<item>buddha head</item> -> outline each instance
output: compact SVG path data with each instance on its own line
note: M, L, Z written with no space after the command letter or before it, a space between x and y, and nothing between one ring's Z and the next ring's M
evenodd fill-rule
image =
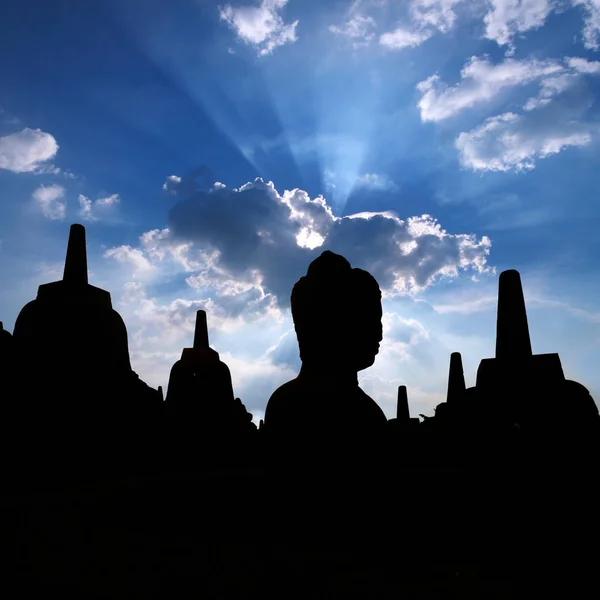
M347 259L330 251L325 251L311 263L306 274L294 286L291 296L291 309L300 350L300 357L303 363L322 368L342 368L357 372L372 366L382 338L382 317L381 292L376 281L368 272L351 266Z

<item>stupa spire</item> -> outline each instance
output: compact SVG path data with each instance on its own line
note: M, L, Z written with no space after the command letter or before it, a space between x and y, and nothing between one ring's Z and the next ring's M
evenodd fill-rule
M451 354L450 361L447 395L446 401L450 404L460 398L464 393L466 389L461 355L458 351Z
M88 285L87 259L86 242L85 226L78 224L71 224L66 257L63 276L63 281L70 284L79 285Z
M205 349L209 347L209 343L207 323L207 316L205 310L198 310L196 314L196 319L193 346L194 349Z
M398 421L407 422L410 420L410 415L407 392L407 388L404 384L398 387L397 404L397 416Z
M532 352L524 296L519 272L515 270L508 270L501 273L499 279L499 288L497 322L496 349L496 358L503 360L512 360L532 357Z

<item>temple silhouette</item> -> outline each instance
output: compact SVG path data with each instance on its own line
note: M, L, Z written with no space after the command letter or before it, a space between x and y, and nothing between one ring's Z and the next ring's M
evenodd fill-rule
M230 370L210 344L206 311L197 311L193 343L171 368L166 394L145 384L131 368L125 322L112 306L110 293L88 283L85 228L71 225L62 280L40 285L37 297L21 309L12 335L0 325L0 392L2 400L6 546L13 598L52 592L68 598L265 597L274 594L307 597L493 597L513 598L548 580L531 575L530 552L545 559L544 574L556 563L566 573L565 543L576 529L597 540L595 476L599 466L600 414L586 387L565 377L559 354L533 354L521 278L516 270L503 271L499 278L495 357L481 360L474 387L467 389L460 352L450 355L446 400L421 419L411 413L407 386L397 388L397 416L388 420L375 401L360 389L356 373L374 364L382 336L381 292L373 276L327 250L311 263L291 292L291 308L302 364L298 377L273 391L259 428L234 390ZM579 563L577 581L591 582ZM499 550L510 543L509 555Z
M209 434L213 437L216 431L223 436L227 430L251 431L257 428L252 422L252 415L246 411L239 398L234 398L233 388L230 371L226 364L221 361L217 352L209 346L206 312L197 310L193 347L183 349L181 359L174 364L171 370L166 401L166 408L177 422L177 428L188 423L196 427L203 422L209 426Z

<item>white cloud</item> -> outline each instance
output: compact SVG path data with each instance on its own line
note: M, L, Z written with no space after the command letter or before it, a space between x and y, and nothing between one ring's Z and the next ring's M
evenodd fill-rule
M98 199L94 202L99 206L114 206L120 202L120 198L118 194L114 194Z
M82 219L90 222L99 220L101 218L107 216L109 210L120 202L120 198L118 194L113 194L109 196L93 201L84 195L80 194L78 197L78 201L80 205L79 215Z
M169 237L170 233L168 227L161 230L156 229L146 232L140 236L141 246L145 253L153 262L165 260L167 258L171 260L185 271L190 272L197 270L211 258L207 256L202 256L202 260L199 261L191 257L189 252L191 244L175 244L170 241Z
M440 32L444 33L450 30L454 25L456 18L454 8L464 0L413 0L411 6L411 13L413 20L421 28L432 28Z
M585 47L591 50L596 50L600 49L600 0L571 0L575 6L581 6L584 10L585 14L583 34L584 42Z
M600 61L588 61L587 59L578 57L571 57L566 59L568 66L578 72L584 74L600 74Z
M63 198L65 193L65 188L59 185L52 185L46 186L42 185L35 190L32 195L34 200L40 208L46 217L52 220L60 220L64 219L66 212L66 202Z
M553 0L488 0L491 6L484 19L486 29L485 37L496 42L500 45L510 45L516 34L543 26L548 16L557 6L557 2Z
M357 182L357 186L380 191L389 191L397 189L396 185L388 176L374 173L366 173L358 178Z
M332 25L329 28L330 31L336 34L353 40L355 44L367 43L371 41L375 35L373 29L377 26L373 18L369 16L356 15L346 21L343 26L339 27Z
M59 147L54 137L50 134L37 129L26 128L19 132L0 137L0 169L5 169L17 173L44 171L49 168L55 170L55 168L43 164L47 161L55 157Z
M259 6L248 6L234 7L227 5L219 8L220 18L226 22L237 34L242 41L255 47L260 56L271 54L274 49L287 43L294 43L297 39L296 30L298 20L285 24L280 12L286 5L289 0L261 0Z
M94 220L92 209L92 201L85 196L80 194L78 200L80 205L79 216L83 219L89 221Z
M412 31L402 28L397 28L396 30L382 34L379 39L380 44L390 49L401 49L409 47L415 47L419 45L429 38L432 34L428 32L418 31Z
M534 168L537 160L559 153L566 148L588 145L599 132L598 126L585 117L591 105L585 84L585 76L600 74L600 63L572 57L565 59L564 64L553 63L544 67L528 71L530 79L534 73L542 73L538 95L528 99L523 106L524 113L520 114L510 111L489 118L483 123L470 131L461 133L456 140L456 146L459 151L462 165L473 170L488 171L530 170ZM515 63L510 59L504 62Z
M167 177L163 185L163 190L168 193L173 194L177 194L178 188L182 181L182 179L180 176L172 175Z
M418 46L437 33L447 33L455 27L457 19L457 7L462 4L467 5L471 18L480 19L483 14L484 37L495 42L500 46L507 47L506 55L512 55L515 50L515 39L520 35L543 27L551 14L564 12L568 5L581 8L583 19L583 42L586 48L592 50L600 50L600 0L480 0L468 3L463 0L407 0L397 5L408 10L397 27L392 30L382 33L379 37L380 44L390 49L400 49ZM349 12L349 18L340 26L333 25L329 28L332 32L355 40L354 45L367 45L373 37L376 24L372 16L368 16L358 11L363 8L361 2L354 2ZM394 4L383 1L380 6L394 6Z
M409 47L416 47L431 37L437 32L445 33L453 28L456 18L455 7L464 0L412 0L410 4L410 23L399 27L394 30L384 33L379 38L380 44L390 49L401 49Z
M320 234L307 228L302 228L296 237L296 241L299 246L305 248L311 249L311 250L322 246L325 240L325 238Z
M495 41L500 45L511 46L516 35L523 32L542 27L551 13L565 8L565 2L560 0L487 0L492 5L484 18L486 29L485 37ZM582 8L584 21L583 28L583 41L586 48L592 50L600 50L600 0L571 0L571 6Z
M441 314L453 313L468 315L478 312L487 311L496 309L497 301L497 296L485 296L469 300L463 300L457 303L441 304L434 304L433 307L435 311Z
M407 319L394 312L384 314L383 321L383 328L384 338L389 342L400 344L405 348L417 344L420 340L429 339L430 335L426 328L417 320L413 318Z
M155 268L144 254L143 250L138 248L134 248L129 245L123 245L109 249L104 253L104 257L109 257L114 259L121 263L127 263L132 266L134 276L144 275L152 271Z
M559 120L548 120L537 116L519 115L512 113L505 113L488 119L480 126L468 132L461 133L456 140L456 146L460 153L461 164L466 167L474 170L489 171L530 170L534 168L536 160L555 154L570 146L584 146L590 143L593 135L597 133L597 128L591 124L569 120L563 115L555 115Z
M486 58L472 57L461 71L461 81L453 86L449 86L440 81L439 76L434 75L418 84L417 89L423 94L418 103L422 121L440 121L455 115L465 109L496 98L501 91L513 87L523 85L564 72L564 66L557 61L532 59L526 60L507 59L498 64L493 64Z
M537 96L528 99L523 108L528 111L547 105L555 97L567 91L578 83L580 76L576 73L563 73L545 79L540 82L540 90Z
M367 47L375 37L375 31L377 24L373 16L364 14L366 8L373 9L373 3L360 0L355 0L348 9L344 23L340 25L330 25L328 29L338 36L344 37L351 41L354 48Z

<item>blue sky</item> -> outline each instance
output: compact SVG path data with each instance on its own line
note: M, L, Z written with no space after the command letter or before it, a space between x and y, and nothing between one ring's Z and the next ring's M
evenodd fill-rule
M600 395L600 296L597 182L600 129L600 2L596 0L373 0L328 2L312 0L245 0L238 2L133 0L74 2L23 0L6 8L0 26L0 317L10 331L21 307L35 296L38 284L60 278L70 223L86 224L91 282L108 289L127 324L133 367L150 385L166 387L170 367L191 340L195 310L208 309L212 343L231 368L236 392L259 419L272 390L298 372L298 354L289 313L290 286L324 248L335 250L375 275L384 291L384 345L374 366L361 374L361 384L392 417L396 386L407 384L412 413L429 412L444 398L450 351L462 351L468 385L473 385L478 362L494 353L497 275L511 267L522 273L534 352L560 352L567 377L584 383L597 399Z

